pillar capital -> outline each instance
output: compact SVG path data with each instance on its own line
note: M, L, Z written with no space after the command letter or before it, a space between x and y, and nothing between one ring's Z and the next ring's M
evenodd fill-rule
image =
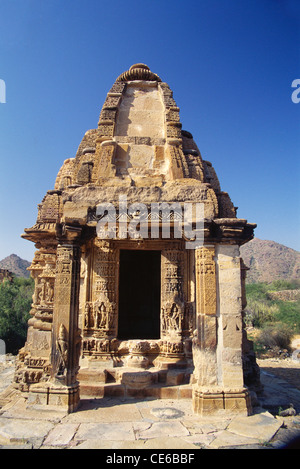
M82 232L82 228L81 226L64 223L58 225L56 232L56 234L59 245L63 246L64 245L73 245L80 244L80 241Z

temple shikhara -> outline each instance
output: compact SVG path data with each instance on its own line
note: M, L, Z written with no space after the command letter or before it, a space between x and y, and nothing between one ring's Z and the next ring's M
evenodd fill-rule
M222 191L212 164L203 159L191 133L182 129L179 111L168 84L143 64L136 64L118 77L109 92L102 108L97 128L86 131L75 156L64 161L52 189L48 191L39 206L36 224L24 232L22 237L35 243L36 252L29 271L36 282L26 344L19 352L14 385L28 396L27 405L37 408L60 408L72 413L83 398L110 396L142 398L190 398L195 413L205 415L223 411L251 414L251 402L247 385L251 379L257 379L257 369L251 343L247 338L243 321L246 269L240 256L240 246L252 238L255 225L237 217L236 210L227 192ZM200 242L193 242L186 232L178 235L178 220L183 220L183 210L197 205L202 207L203 217L198 231ZM100 231L99 226L105 219L108 229ZM164 221L170 231L164 230Z

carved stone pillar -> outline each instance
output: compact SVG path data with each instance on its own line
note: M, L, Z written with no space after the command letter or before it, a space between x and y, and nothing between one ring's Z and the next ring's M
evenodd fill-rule
M78 371L78 350L80 342L80 337L78 329L78 307L79 285L80 263L80 249L77 245L69 244L58 245L57 254L56 275L55 286L54 309L51 361L52 367L52 376L67 386L73 385L76 381L76 375Z
M242 298L241 267L238 246L218 246L217 251L218 273L219 299L220 325L220 340L222 345L222 349L220 353L220 360L223 386L227 387L243 388L242 350L242 337L243 333L242 324Z
M57 406L64 410L71 412L75 410L79 402L79 384L76 379L79 367L79 360L81 343L78 325L79 292L80 272L80 248L78 244L78 238L80 234L80 230L66 230L64 238L57 247L56 273L54 291L53 323L52 334L51 365L51 377L49 381L35 385L30 387L30 392L28 402L29 405L38 405Z
M96 238L93 241L90 258L88 274L90 283L86 294L84 308L83 335L83 356L90 357L94 361L98 359L107 361L111 360L111 356L114 351L112 343L117 336L117 310L118 294L117 290L118 282L118 255L117 250L113 247L109 241Z
M214 257L215 252L214 247L207 246L196 249L195 254L196 297L196 331L193 341L194 377L197 383L197 386L210 387L217 385L217 357L216 353L217 347L217 319L216 315L217 309L216 282L216 267Z
M240 254L238 245L218 245L216 252L218 271L219 311L220 322L219 327L219 374L223 389L224 395L224 409L233 412L237 412L246 414L251 412L251 404L248 390L244 385L243 362L242 356L243 350L243 291Z
M226 246L218 245L217 247L205 246L196 250L196 306L197 326L193 346L194 371L193 402L194 411L202 415L223 411L250 413L249 394L243 383L242 350L242 295L239 250L238 246Z
M161 348L162 355L168 360L174 362L179 361L184 357L183 348L183 344L184 308L184 292L183 271L184 265L183 260L183 252L178 249L162 250L161 288L162 286L161 297L161 337L163 341Z
M29 319L28 324L27 340L23 348L19 352L16 363L16 370L14 380L17 387L22 391L28 391L32 384L49 379L49 373L52 323L53 315L54 286L55 276L56 248L41 246L35 253L34 258L30 267L31 275L35 282L35 286L32 305L30 313L32 317Z

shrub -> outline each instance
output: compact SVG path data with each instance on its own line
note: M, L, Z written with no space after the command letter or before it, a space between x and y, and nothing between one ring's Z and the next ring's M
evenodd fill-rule
M273 318L275 314L279 312L279 309L277 305L272 303L265 300L254 299L250 298L247 303L247 306L245 310L245 321L248 326L250 325L253 327L262 327L266 322L270 322Z
M250 298L254 300L263 300L266 298L266 294L270 286L266 283L256 283L254 284L246 284L246 289L247 299Z
M296 279L294 280L277 280L271 283L269 286L268 290L271 291L291 290L298 289L300 288L300 281Z
M272 297L270 292L286 290L292 290L299 289L300 281L296 280L286 281L288 280L278 280L269 284L265 283L249 284L246 285L247 302L247 306L245 309L245 322L247 326L251 326L261 328L268 322L280 322L287 325L292 328L295 334L300 333L300 301L285 301Z
M300 301L291 302L287 301L277 301L276 303L279 309L274 316L275 321L281 322L286 324L293 329L295 335L300 333Z
M261 330L257 339L258 344L266 350L272 350L275 352L279 352L283 350L290 351L290 346L291 340L293 336L293 331L288 325L281 323L276 323L265 325Z

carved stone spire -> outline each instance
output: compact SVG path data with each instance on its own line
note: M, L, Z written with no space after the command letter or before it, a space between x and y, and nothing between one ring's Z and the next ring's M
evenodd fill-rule
M146 65L142 63L138 63L131 66L129 70L124 72L118 77L116 81L119 82L119 81L124 82L136 80L157 81L161 82L162 81L158 75L150 71L150 68Z

